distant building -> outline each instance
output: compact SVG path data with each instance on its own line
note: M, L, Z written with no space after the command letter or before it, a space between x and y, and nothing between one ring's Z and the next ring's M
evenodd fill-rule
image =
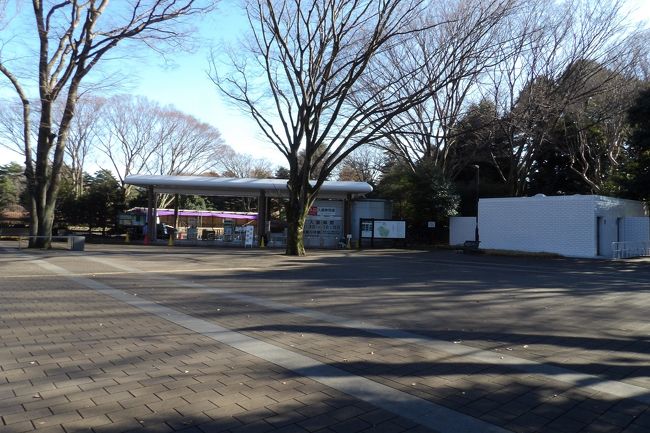
M488 249L552 253L573 257L612 257L612 242L650 241L650 222L646 207L642 202L595 195L547 196L540 194L532 197L492 198L480 199L478 220L481 249ZM450 243L459 243L461 239L474 240L474 217L453 220L450 223Z

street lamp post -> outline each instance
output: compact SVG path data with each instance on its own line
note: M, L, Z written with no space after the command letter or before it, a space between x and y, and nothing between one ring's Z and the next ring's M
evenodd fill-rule
M480 170L479 165L473 165L473 166L476 170L476 208L475 231L475 240L478 244L479 240L479 221L478 217L479 203L479 178Z

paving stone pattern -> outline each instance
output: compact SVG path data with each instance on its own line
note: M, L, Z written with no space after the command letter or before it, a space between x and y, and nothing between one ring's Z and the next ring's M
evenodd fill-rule
M178 281L193 281L201 287L216 287L328 313L372 321L486 350L495 350L544 363L550 363L644 387L648 386L648 327L641 310L648 305L648 287L640 263L621 271L608 263L553 262L524 262L505 259L391 252L352 255L326 253L298 261L268 252L207 253L201 249L129 249L91 248L84 254L59 253L29 256L11 251L0 257L0 330L0 431L114 432L131 431L268 431L379 432L426 431L421 426L314 381L210 339L44 271L29 260L40 258L132 294L311 358L515 432L650 432L648 404L570 385L554 377L476 361L298 315L219 297L197 288L180 287ZM142 272L126 273L111 264L134 267ZM615 305L630 307L618 312Z
M413 423L290 372L202 336L83 288L76 287L63 278L48 277L48 281L28 279L14 280L2 287L0 399L1 432L15 433L34 430L52 432L200 431L204 432L285 431L303 432L408 431L424 431Z

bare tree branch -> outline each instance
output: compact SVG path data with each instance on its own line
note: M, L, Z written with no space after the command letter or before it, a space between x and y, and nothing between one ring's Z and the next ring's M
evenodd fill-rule
M37 65L33 66L31 79L37 80L40 106L36 150L32 149L27 131L24 137L27 181L32 198L30 234L45 237L31 246L49 246L54 213L54 206L57 199L66 146L82 82L89 73L108 52L128 41L171 43L181 40L185 34L180 26L186 18L207 12L214 8L215 1L181 0L140 0L111 7L108 0L67 0L52 3L40 0L31 0L37 39L33 44L38 48ZM20 86L18 76L11 72L11 60L0 53L0 70L12 83L24 107L24 111L29 112L29 102ZM63 100L61 113L58 119L54 119L53 103L59 99ZM24 130L29 131L29 114L23 116ZM0 45L5 49L8 41L2 34L0 38Z
M304 254L302 231L305 215L322 184L355 148L377 140L385 135L385 129L396 116L423 102L440 89L459 79L459 64L467 52L479 52L471 32L485 34L508 9L513 0L486 0L482 19L462 29L464 33L458 46L441 39L436 50L449 53L438 74L423 76L419 72L436 60L431 57L415 55L412 41L440 28L451 30L451 21L446 17L434 17L426 22L418 19L431 5L427 2L415 0L332 0L315 2L303 0L251 0L245 3L251 32L246 56L231 57L231 73L211 75L220 90L244 111L252 116L266 137L288 160L290 175L288 186L291 192L288 215L290 228L287 254ZM410 60L406 67L396 73L391 64L401 58ZM213 58L213 72L218 69ZM451 71L443 73L445 67Z

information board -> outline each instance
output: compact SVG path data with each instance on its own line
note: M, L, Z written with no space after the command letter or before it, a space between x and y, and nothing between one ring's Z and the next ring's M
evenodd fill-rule
M118 216L118 224L122 226L130 226L134 225L132 220L134 220L133 215L124 213L120 213Z
M373 233L373 221L371 220L362 220L361 223L361 237L364 238L371 238Z
M234 220L226 219L224 219L223 224L224 228L223 237L224 241L225 241L229 242L233 240L234 232L235 225Z
M253 247L254 230L254 226L245 226L245 240L244 247Z
M406 239L406 222L397 220L374 220L373 234L374 238L393 239Z

